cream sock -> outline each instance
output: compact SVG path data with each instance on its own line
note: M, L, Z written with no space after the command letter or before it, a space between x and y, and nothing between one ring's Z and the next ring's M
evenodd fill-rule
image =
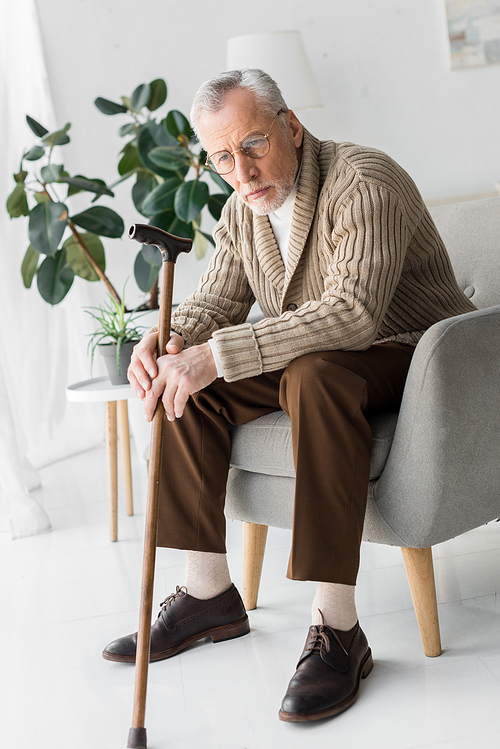
M358 619L355 604L355 586L321 582L317 584L316 592L312 606L312 625L324 624L338 630L344 631L348 631L354 627Z
M187 590L189 595L199 599L207 599L212 598L227 590L231 585L231 581L226 554L205 552L186 551L186 575L184 584Z

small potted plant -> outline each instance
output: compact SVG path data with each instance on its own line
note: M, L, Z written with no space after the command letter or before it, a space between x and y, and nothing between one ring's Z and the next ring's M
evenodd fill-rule
M96 347L100 351L104 358L110 380L113 385L127 384L127 370L134 345L139 341L145 331L144 327L136 326L135 321L142 314L135 311L127 312L123 301L119 302L109 294L108 301L97 307L91 307L84 310L98 322L98 327L90 337L88 348L91 355L91 368L93 363Z

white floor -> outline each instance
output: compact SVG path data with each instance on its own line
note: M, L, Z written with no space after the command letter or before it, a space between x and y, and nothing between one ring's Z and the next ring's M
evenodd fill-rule
M285 574L290 535L286 531L270 530L258 610L251 612L251 635L218 645L208 640L172 659L151 665L146 718L149 749L294 749L298 747L357 749L405 749L413 746L440 749L487 749L500 747L500 605L498 597L500 570L500 524L493 523L434 549L444 654L436 660L424 657L398 548L364 545L357 600L360 618L374 653L375 665L354 707L334 719L310 724L284 724L277 719L279 705L306 637L313 584L287 581ZM141 467L134 464L135 517L127 517L121 503L118 543L108 541L106 498L105 453L101 447L43 469L43 489L39 494L52 519L52 533L16 542L0 536L1 587L0 652L0 746L15 749L125 749L132 712L134 667L101 660L101 648L111 639L136 630L142 558L144 483ZM159 550L156 580L156 604L183 582L183 553ZM229 559L235 584L241 581L241 529L238 523L228 524Z

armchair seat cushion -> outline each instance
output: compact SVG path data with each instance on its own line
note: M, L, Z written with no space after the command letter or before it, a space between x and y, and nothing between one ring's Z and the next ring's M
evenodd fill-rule
M228 479L226 513L227 517L236 520L250 520L255 523L288 529L292 529L295 470L294 470L290 419L282 410L261 417L249 423L229 427L232 443L231 468ZM391 447L399 412L381 412L368 417L373 436L373 441L369 480L373 481L379 478L385 466ZM384 529L384 543L399 543L399 538L383 523ZM375 526L379 526L382 521L375 508L371 508L370 519L375 515ZM372 528L370 521L367 527Z
M293 478L295 477L292 448L291 426L289 417L281 410L266 415L246 424L230 427L232 446L231 465L235 468L253 473ZM392 443L398 416L398 412L382 412L371 415L368 419L373 435L373 443L370 470L370 481L379 478L386 463Z

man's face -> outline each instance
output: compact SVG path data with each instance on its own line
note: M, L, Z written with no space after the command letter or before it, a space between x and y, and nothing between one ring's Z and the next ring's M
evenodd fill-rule
M223 106L218 112L212 113L205 112L200 116L199 129L203 146L209 155L224 150L234 153L235 165L233 171L223 177L234 189L242 201L259 215L265 215L278 209L284 202L292 190L300 160L303 129L293 112L288 111L286 117L286 129L276 120L269 135L270 150L267 155L259 159L251 159L239 150L243 141L251 135L268 133L273 119L259 110L254 94L247 89L236 89L227 95Z

